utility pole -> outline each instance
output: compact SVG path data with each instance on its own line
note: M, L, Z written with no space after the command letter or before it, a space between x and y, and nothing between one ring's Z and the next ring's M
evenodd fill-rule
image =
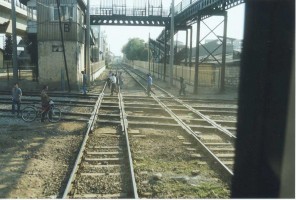
M86 48L85 46L86 56L85 60L86 62L86 66L87 76L89 77L88 80L88 84L89 84L91 80L92 82L92 76L90 64L90 11L89 13L90 9L90 2L91 1L87 0L87 4L86 17Z
M170 79L169 84L171 88L173 84L173 73L174 57L174 0L172 0L171 9L171 30L170 34L171 38L170 47L170 64L169 79Z
M101 43L100 38L101 36L100 35L101 33L100 26L98 26L98 31L99 29L98 34L98 45L97 43L98 47L98 61L100 61L100 47Z
M61 36L62 43L63 53L64 62L65 66L67 79L68 89L69 93L71 91L69 79L68 72L67 63L65 51L64 40L62 29L61 19L60 12L60 0L57 0L58 15L59 19L60 32Z
M149 31L148 44L148 60L149 70L149 74L151 70L150 67L150 33Z
M16 83L18 80L18 73L17 56L17 47L16 24L16 16L15 5L15 1L13 0L11 0L12 14L11 12L12 26L12 45L13 49L12 53L13 61L13 78Z

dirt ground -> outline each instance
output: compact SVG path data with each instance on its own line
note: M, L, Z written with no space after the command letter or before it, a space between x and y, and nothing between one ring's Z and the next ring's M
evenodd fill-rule
M134 128L129 128L129 136L132 149L138 191L140 198L162 198L166 199L171 198L229 198L230 194L229 188L218 178L218 175L205 164L205 159L199 154L201 153L194 143L191 143L192 138L190 137L180 129Z
M56 198L61 196L61 186L66 184L65 179L70 170L67 168L75 162L75 156L79 148L86 125L83 123L72 122L46 123L35 122L29 123L24 123L21 119L12 117L13 118L2 118L0 121L1 125L0 136L0 198Z
M0 117L0 198L58 198L62 196L62 190L65 186L68 176L72 169L69 169L75 161L86 127L86 123L78 122L41 123L37 121L30 123L25 123L19 118L13 117ZM137 92L145 96L144 92L137 87L135 93L128 91L134 87L134 83L129 84L127 82L124 86L123 94L133 95ZM142 189L143 194L148 193L147 197L151 197L151 193L162 189L158 186L151 191L151 188ZM158 195L153 196L159 198L169 198L171 194L165 194L163 197ZM168 88L175 95L179 89ZM224 190L222 195L218 194L217 197L226 195ZM194 166L191 171L185 173L190 174L194 170ZM179 195L182 199L182 190ZM159 85L158 80L153 81ZM137 140L133 145L137 146ZM108 73L108 69L103 73ZM143 169L148 171L153 169ZM135 151L141 150L136 148ZM175 179L171 177L169 180ZM207 94L207 97L212 94ZM196 194L191 195L196 196Z

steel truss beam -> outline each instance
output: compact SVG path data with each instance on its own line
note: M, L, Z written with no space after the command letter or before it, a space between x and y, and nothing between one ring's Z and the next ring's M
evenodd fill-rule
M162 33L158 36L157 41L164 43L165 40L167 42L170 38L170 30L169 28L167 29L162 31ZM186 30L190 29L191 26L183 25L175 25L175 31L174 35L175 34L179 31L182 30L186 31ZM166 40L163 39L166 38Z
M201 20L208 18L212 16L216 16L220 15L223 16L224 11L241 4L245 2L245 0L202 0L196 1L198 0L192 0L189 2L185 0L185 1L180 2L176 7L175 20L175 26L189 26L195 23L196 23L196 17L199 16ZM163 30L161 34L158 36L157 40L164 40L164 34L170 34Z
M209 17L213 15L217 15L217 12L226 10L236 6L245 2L245 0L201 0L194 3L190 4L183 8L177 13L175 15L175 22L176 24L180 23L184 24L184 22L189 21L193 19L198 15L201 16L201 20Z
M168 17L144 16L114 16L94 15L90 15L90 24L93 25L113 25L132 26L162 26L164 27L169 26L170 22L170 18Z
M197 93L198 83L198 71L199 65L205 61L209 56L213 57L216 62L221 66L220 90L220 92L224 92L225 82L224 84L225 73L226 45L227 35L227 11L223 11L224 20L218 24L217 26L212 29L204 23L201 16L197 19L198 24L197 33L196 49L195 66L195 72L194 93L198 94ZM221 44L216 47L213 51L208 50L205 45L201 44L201 40L202 41L211 33L212 33L220 40ZM199 38L200 32L200 22L203 22L203 23L210 31L208 34L201 39ZM199 61L199 46L203 47L208 53L207 57L201 61ZM216 35L214 31L217 28L222 24L222 22L224 22L223 35L223 39L221 39L221 36ZM213 53L220 47L222 47L222 60L221 62L217 59Z
M222 46L223 42L223 38L225 37L222 37L222 40L220 36L216 35L214 31L215 31L215 29L219 27L223 22L225 22L224 20L220 22L217 26L212 29L206 24L202 21L205 26L211 31L199 41L199 45L203 47L208 53L208 56L203 59L200 63L200 64L207 60L208 57L211 56L216 60L219 65L222 65L221 62L219 62L218 58L217 60L214 54L213 53ZM206 47L206 46L201 43L200 41L202 41L210 34L212 33L220 40L221 44L217 46L214 50L210 52Z

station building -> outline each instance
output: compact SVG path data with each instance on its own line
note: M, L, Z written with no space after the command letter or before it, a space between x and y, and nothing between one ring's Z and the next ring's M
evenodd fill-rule
M85 44L86 26L85 22L86 10L86 3L82 0L66 0L60 1L60 12L58 12L57 2L54 0L31 0L26 2L31 13L28 13L28 25L27 29L28 37L33 43L36 42L35 48L37 49L38 81L40 85L49 85L52 89L56 88L58 89L67 85L67 72L71 89L75 90L81 88L82 78L81 71L85 70ZM90 52L91 56L91 60L98 60L99 52L95 37L93 31L91 31L90 42L92 46ZM63 35L64 45L63 47L61 34ZM65 59L64 56L64 48L65 50ZM67 70L65 66L67 62ZM59 19L60 14L61 24Z

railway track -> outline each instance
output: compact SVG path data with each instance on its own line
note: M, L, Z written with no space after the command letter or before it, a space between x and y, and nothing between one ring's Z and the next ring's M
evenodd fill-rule
M73 170L62 198L138 198L131 155L127 130L127 125L121 93L118 97L106 98L102 92L97 101L91 118L89 122L89 126L87 131ZM105 120L100 120L107 116L110 122L108 124ZM106 109L112 104L112 110ZM111 113L111 117L115 120L110 120L110 115Z
M191 106L182 102L181 100L175 97L159 87L155 86L154 94L151 96L155 103L149 106L155 108L157 104L161 105L159 109L164 109L177 124L190 135L194 138L198 145L202 147L203 152L207 157L215 166L221 173L225 181L230 184L233 173L232 173L234 154L234 144L236 137L228 130L218 124L214 121L210 119L199 111L195 109ZM133 75L131 71L127 69L127 73L128 73L145 89L144 85L145 80L140 74ZM173 109L176 105L184 107L182 109ZM165 101L157 96L165 96ZM194 119L198 118L198 121L194 121ZM142 78L139 80L136 78L138 77ZM171 126L176 126L176 124L172 124ZM194 123L197 122L198 126ZM170 97L170 100L167 98Z
M209 118L229 131L233 134L236 135L236 129L237 109L236 101L211 100L207 99L206 102L204 100L200 100L190 101L190 105L191 105L193 109L197 110L201 113ZM182 100L184 103L189 104L189 102L185 100Z
M73 94L71 98L66 98L62 96L59 95L55 96L51 95L51 97L54 101L56 106L60 108L62 112L62 121L88 121L92 110L95 103L95 97L98 97L98 95L92 95L91 97L87 98L83 96L78 94L79 95L74 95ZM0 116L5 117L11 117L11 103L10 96L8 95L3 95L0 99L0 105L1 103L0 109L1 113ZM40 107L40 97L37 92L31 96L24 96L22 99L22 108L23 108L28 105L36 105L34 106Z
M70 94L70 98L63 94L53 93L51 95L57 105L63 112L62 120L87 121L88 127L75 164L62 198L176 198L184 196L191 198L203 196L199 194L186 194L186 191L169 193L171 180L179 182L179 177L166 174L175 174L179 165L192 169L193 176L187 177L190 181L195 181L199 170L195 170L197 166L207 166L217 172L224 182L230 185L232 174L235 136L224 126L219 124L219 119L214 120L210 117L217 115L214 108L204 105L208 100L196 100L184 98L180 99L175 97L159 87L154 90L155 94L150 97L145 97L144 80L129 70L130 77L126 79L133 87L133 92L126 88L116 96L109 96L105 86L97 86L99 93L93 93L86 96ZM23 99L23 105L29 104L40 98L37 92ZM10 112L10 102L4 95L0 99L5 108L0 108L5 113ZM235 112L235 104L230 102L228 107L234 109L218 108L220 113ZM157 189L159 183L166 183L162 190ZM219 102L212 101L213 106L218 107ZM171 154L163 151L160 149L170 149ZM218 181L214 181L218 184L223 184ZM220 185L215 187L225 187Z

